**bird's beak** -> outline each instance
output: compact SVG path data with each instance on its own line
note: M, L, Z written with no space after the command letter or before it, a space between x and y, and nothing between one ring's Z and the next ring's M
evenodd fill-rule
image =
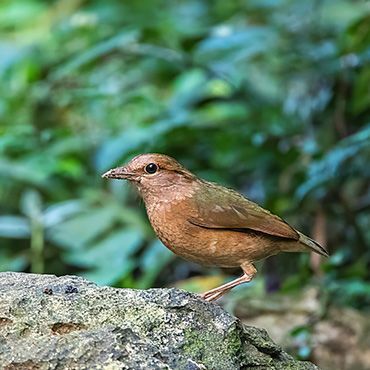
M125 167L118 167L109 170L102 175L103 178L120 179L133 180L138 176L130 171L129 173Z

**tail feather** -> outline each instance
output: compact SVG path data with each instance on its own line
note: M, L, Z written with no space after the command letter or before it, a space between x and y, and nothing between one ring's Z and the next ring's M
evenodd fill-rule
M325 248L315 241L314 240L299 232L298 233L300 237L299 242L313 251L317 253L326 257L329 257L329 253L328 252Z

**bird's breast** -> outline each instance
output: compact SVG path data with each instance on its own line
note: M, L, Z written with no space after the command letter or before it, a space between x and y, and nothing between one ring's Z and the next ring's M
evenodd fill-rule
M200 263L204 263L198 255L200 250L205 249L205 240L199 237L197 227L188 222L188 220L193 212L193 208L190 199L178 198L169 200L159 200L146 206L149 220L155 232L164 245L176 254L186 259Z
M186 232L187 222L187 205L182 201L174 201L176 200L169 201L163 200L165 201L158 201L147 207L147 211L148 217L153 228L157 235L164 244L170 248L173 249L170 245L178 245L184 237Z

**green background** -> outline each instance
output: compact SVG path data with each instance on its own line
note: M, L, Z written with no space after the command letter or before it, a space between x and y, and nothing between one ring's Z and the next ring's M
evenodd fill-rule
M367 310L370 303L370 66L370 7L367 1L291 1L285 0L217 1L101 1L65 0L61 1L3 0L0 6L0 270L25 271L82 275L99 283L123 287L147 288L154 286L169 286L194 276L205 276L186 287L201 291L208 278L220 274L218 269L206 269L176 258L156 240L141 203L125 182L101 180L100 174L142 152L159 152L171 155L199 176L234 188L284 218L298 229L324 243L330 252L330 259L318 261L307 254L292 254L275 257L259 268L263 289L293 291L310 284L318 285L329 301ZM224 275L238 275L239 271L224 271Z

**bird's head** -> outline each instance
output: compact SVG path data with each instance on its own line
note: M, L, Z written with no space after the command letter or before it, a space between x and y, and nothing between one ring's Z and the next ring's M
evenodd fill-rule
M166 155L153 153L149 154L142 154L135 157L130 161L126 165L112 169L102 175L103 178L122 179L128 180L134 184L142 194L143 193L150 191L158 192L169 187L179 186L190 183L196 179L196 177L174 159Z

